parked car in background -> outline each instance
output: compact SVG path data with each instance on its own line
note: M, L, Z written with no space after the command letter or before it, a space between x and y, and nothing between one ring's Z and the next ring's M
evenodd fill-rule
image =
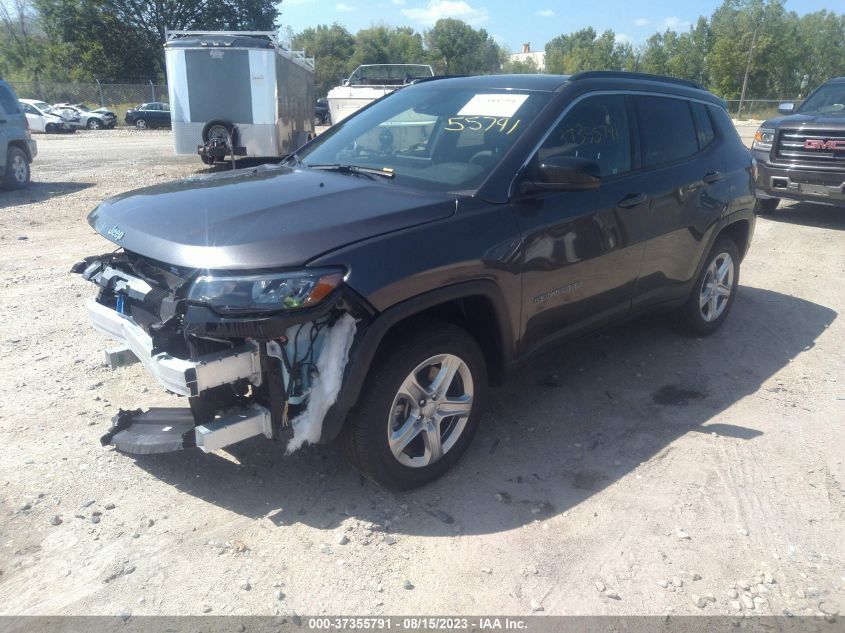
M51 106L43 101L28 99L19 99L30 128L31 132L56 133L60 133L75 132L75 128L67 121L53 112Z
M171 117L169 104L162 102L148 102L140 105L127 111L125 117L126 124L134 126L139 129L155 128L162 127L171 127Z
M79 112L69 108L57 108L55 105L51 107L51 113L64 119L70 126L76 130L82 127L81 120Z
M30 165L37 153L37 144L31 137L27 119L13 89L4 81L0 79L0 186L9 189L18 189L28 185L31 177Z
M756 132L752 152L757 161L758 169L756 181L757 209L759 213L773 213L782 199L805 200L845 205L845 76L830 80L817 89L796 109L793 103L782 103L778 109L782 116L765 121Z
M88 108L83 104L76 104L60 103L53 106L53 112L59 112L64 117L64 112L71 112L76 115L77 127L83 127L91 130L104 129L109 129L115 127L117 119L114 113L104 108L96 110L92 110Z
M734 128L724 102L692 82L627 72L588 72L575 75L499 75L435 79L402 88L344 119L279 164L224 172L146 188L104 200L88 217L90 225L111 243L109 253L89 257L73 267L98 289L86 305L94 326L129 347L167 390L191 397L190 407L121 411L102 441L130 453L165 452L195 446L210 451L256 435L289 440L288 451L308 442L329 442L340 435L355 468L389 489L420 486L446 472L467 448L478 425L489 389L540 352L584 333L652 311L675 310L677 324L696 337L714 333L728 317L739 288L740 268L754 233L753 161Z
M331 121L328 101L327 98L319 98L315 104L315 125L330 125Z

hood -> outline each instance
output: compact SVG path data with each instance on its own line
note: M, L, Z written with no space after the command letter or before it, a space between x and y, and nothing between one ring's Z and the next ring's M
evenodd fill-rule
M845 130L845 112L838 113L814 114L803 114L801 113L778 117L767 120L761 125L764 127L770 127L821 128L837 130Z
M293 169L274 165L200 176L130 192L104 201L88 217L89 224L100 234L127 250L176 266L213 269L255 269L300 266L315 257L356 241L448 217L454 213L456 205L454 195L422 192L399 187L396 183L371 181L365 177L302 169Z

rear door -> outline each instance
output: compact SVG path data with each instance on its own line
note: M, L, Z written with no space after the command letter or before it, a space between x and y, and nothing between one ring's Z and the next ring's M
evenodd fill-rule
M644 247L643 225L648 222L648 201L639 184L633 148L632 115L628 98L622 94L597 94L584 97L573 105L547 137L529 164L528 172L543 159L556 155L586 158L599 163L602 182L597 190L541 193L522 200L515 208L523 239L523 324L522 351L527 353L555 339L628 316Z
M718 156L718 145L707 104L676 97L636 95L632 98L635 104L642 171L642 187L651 200L651 215L643 263L634 303L636 309L683 297L702 257L710 230L727 208L730 198Z

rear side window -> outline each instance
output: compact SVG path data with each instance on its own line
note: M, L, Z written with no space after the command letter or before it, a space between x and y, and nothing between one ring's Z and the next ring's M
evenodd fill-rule
M690 105L686 100L673 98L636 96L643 167L653 167L683 159L693 155L699 151L698 133L693 121Z
M620 95L601 95L586 98L572 107L544 142L539 151L540 162L551 156L579 157L592 160L599 164L601 177L610 177L631 171L631 145L625 97Z
M4 112L10 114L20 112L18 102L10 90L4 85L0 84L0 106Z
M700 103L691 103L693 114L695 121L700 148L702 149L708 146L714 139L715 135L711 119L708 111L708 107Z

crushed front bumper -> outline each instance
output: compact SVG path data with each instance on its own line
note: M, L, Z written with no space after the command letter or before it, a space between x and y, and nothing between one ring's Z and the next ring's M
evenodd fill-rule
M185 396L197 396L210 389L244 379L256 386L260 385L262 380L261 361L257 343L249 340L242 346L229 351L201 356L194 360L188 360L177 358L165 352L154 353L152 338L139 326L116 311L89 298L86 305L90 321L95 328L110 336L130 349L162 386L173 393Z

